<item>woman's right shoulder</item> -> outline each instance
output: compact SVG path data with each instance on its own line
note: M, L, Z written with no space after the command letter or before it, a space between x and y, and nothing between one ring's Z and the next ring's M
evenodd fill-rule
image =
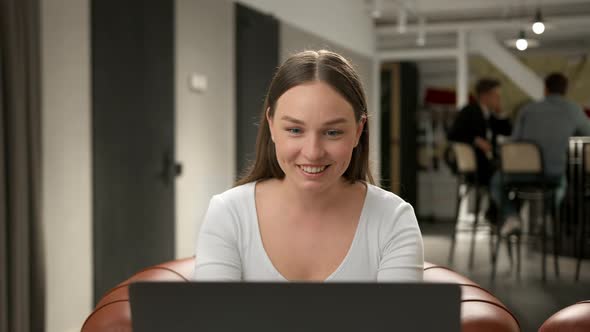
M384 209L391 210L395 210L401 205L406 203L402 198L394 193L381 188L375 185L367 184L367 188L368 192L367 197L377 207Z
M251 182L249 183L243 184L229 189L221 193L214 195L211 199L211 204L215 203L231 209L237 208L238 209L247 207L247 205L254 196L255 182Z
M248 222L249 218L252 214L252 204L254 197L254 189L255 183L247 183L247 184L236 186L221 193L213 196L210 200L201 228L201 232L206 231L215 233L220 231L224 234L232 234L232 236L237 236Z
M255 182L251 182L233 187L221 193L214 195L214 196L226 201L240 200L245 198L254 193Z

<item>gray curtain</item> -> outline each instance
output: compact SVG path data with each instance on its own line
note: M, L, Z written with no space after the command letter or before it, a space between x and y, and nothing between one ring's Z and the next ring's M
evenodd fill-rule
M13 332L44 331L45 321L44 305L45 299L45 277L40 209L41 186L40 97L39 4L38 0L0 0L0 332Z

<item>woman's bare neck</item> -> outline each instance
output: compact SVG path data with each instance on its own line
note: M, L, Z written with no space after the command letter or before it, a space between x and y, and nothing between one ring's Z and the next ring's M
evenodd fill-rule
M322 214L334 209L338 209L343 204L350 200L351 196L354 196L360 188L361 183L356 183L352 184L344 180L340 183L335 184L323 190L319 191L305 190L298 187L287 179L272 179L262 183L265 188L263 190L267 191L268 197L279 202L289 202L289 206L296 210L301 211L307 214Z

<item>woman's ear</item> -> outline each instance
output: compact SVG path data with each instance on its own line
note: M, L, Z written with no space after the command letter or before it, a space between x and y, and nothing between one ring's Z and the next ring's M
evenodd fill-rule
M363 115L358 123L357 128L356 135L355 148L358 146L364 127L366 123L367 119L366 115Z
M270 115L270 107L267 107L265 114L266 117L269 124L272 124L272 117Z

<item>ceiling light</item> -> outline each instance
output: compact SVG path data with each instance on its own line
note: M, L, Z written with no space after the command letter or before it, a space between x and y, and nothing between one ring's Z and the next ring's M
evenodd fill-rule
M371 11L371 16L375 19L381 18L382 14L382 0L374 0L373 3L373 8Z
M541 22L535 22L532 27L532 30L537 34L541 34L543 33L545 29L545 25Z
M521 36L519 32L518 38L514 39L509 39L504 41L505 45L510 48L517 48L518 50L517 43L522 47L523 45L524 47L525 41L527 46L526 49L537 47L540 45L539 40L535 39L527 38L521 38ZM520 41L518 40L522 39L523 41L518 42Z
M398 25L397 30L398 28L398 33L402 34L406 32L407 30L407 12L405 8L404 7L400 7L398 11L398 15L397 19L398 21Z
M425 45L426 41L425 36L419 34L416 40L416 42L417 46L421 46L421 47Z
M524 30L521 30L519 34L519 38L517 39L515 44L517 49L521 51L523 51L527 49L528 47L528 42L525 36Z
M516 41L516 47L518 50L523 51L527 49L528 47L528 41L525 39L521 38Z
M545 26L542 19L542 15L540 9L538 9L536 13L533 25L532 24L532 29L535 34L542 34L545 30Z
M426 42L426 38L425 23L426 21L424 17L420 16L418 19L418 33L416 41L417 46L424 46Z

